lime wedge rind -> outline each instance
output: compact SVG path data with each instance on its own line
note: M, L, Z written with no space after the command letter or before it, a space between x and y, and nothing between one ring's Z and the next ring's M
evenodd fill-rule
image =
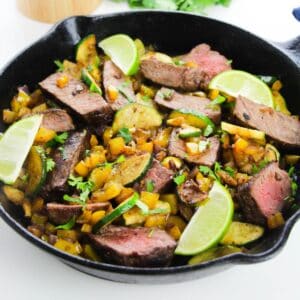
M127 35L123 34L116 34L105 39L99 42L98 46L103 49L104 53L109 56L114 63L120 68L125 75L134 75L138 71L139 65L139 57L136 45L134 41Z
M204 251L216 245L223 237L227 231L231 223L233 215L234 209L232 198L227 189L218 182L216 180L209 194L209 199L201 206L198 209L190 221L183 233L178 243L175 254L180 255L194 255Z
M269 87L265 83L255 76L247 72L239 70L230 70L222 72L213 78L209 85L209 89L215 89L228 95L235 97L239 96L243 96L257 103L265 105L274 108L273 96L271 91Z
M10 184L14 183L18 176L20 172L24 162L32 145L37 132L40 126L43 116L41 115L36 115L23 119L15 123L9 127L3 135L0 141L0 180L5 183Z

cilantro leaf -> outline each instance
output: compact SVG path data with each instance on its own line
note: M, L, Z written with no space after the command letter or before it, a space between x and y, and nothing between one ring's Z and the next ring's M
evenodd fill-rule
M219 177L216 175L212 169L206 166L199 166L199 170L204 176L208 176L218 181L219 181ZM215 166L215 170L216 170L219 168Z
M55 137L46 143L46 147L49 147L53 148L60 144L60 145L64 144L69 135L68 132L64 132L60 134L55 136Z
M186 175L184 174L180 174L182 175L177 175L177 176L173 178L173 181L178 185L180 185L185 182L186 178Z
M235 171L235 170L228 166L227 165L224 169L224 171L228 173L231 177L234 177Z
M76 221L74 216L66 223L55 227L55 229L59 229L68 230L72 229L75 224L75 220Z
M149 192L153 192L154 188L155 188L153 180L147 180L146 183L146 191Z
M128 128L124 127L119 130L117 135L123 138L126 144L127 144L132 140L132 136Z
M62 62L59 60L54 60L54 64L58 67L57 71L60 72L64 70L63 62Z
M51 158L47 158L46 161L46 172L49 172L53 170L55 166L55 161Z

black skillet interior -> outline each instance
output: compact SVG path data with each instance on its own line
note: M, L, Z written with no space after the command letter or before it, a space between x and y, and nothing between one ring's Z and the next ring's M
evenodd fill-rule
M180 13L143 11L141 12L131 12L105 16L85 17L72 17L58 24L43 38L35 43L10 62L0 74L0 105L1 109L8 107L12 96L16 91L16 87L27 83L32 89L42 79L56 70L53 60L66 58L74 59L74 45L83 37L90 33L95 33L98 41L115 33L124 33L143 40L145 44L150 44L160 51L172 54L180 54L186 52L196 45L203 42L207 43L233 61L233 68L249 71L254 74L274 75L279 77L284 85L283 93L287 100L289 107L294 114L300 114L300 102L295 100L300 99L300 70L293 60L276 47L249 33L233 26L203 17ZM199 276L208 273L212 266L217 267L234 261L251 263L264 260L274 255L284 244L293 225L300 215L299 211L290 216L284 227L269 234L248 254L237 254L193 267L181 265L164 268L144 269L124 267L92 262L63 253L35 238L21 226L27 222L22 218L20 211L3 200L0 210L1 215L7 223L29 240L38 246L59 257L69 264L85 272L101 277L118 281L134 282L148 280L153 283L163 276L167 277L166 281L175 281ZM2 132L5 127L1 122L0 129Z

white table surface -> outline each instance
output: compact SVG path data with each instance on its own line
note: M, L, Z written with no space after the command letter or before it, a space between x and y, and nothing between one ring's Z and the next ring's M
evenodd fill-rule
M300 221L294 228L286 246L280 254L271 260L259 264L235 266L227 271L203 279L174 284L149 286L114 283L88 276L72 269L51 256L35 247L26 241L0 220L0 299L11 300L21 299L25 300L88 299L152 299L211 299L252 299L292 300L300 299L299 281L300 277L300 261L299 257L300 249L299 239L300 233ZM264 38L276 41L285 41L300 34L300 25L291 15L291 9L300 5L300 1L294 0L233 0L229 9L218 7L207 10L208 16L230 22L255 33ZM5 1L0 11L0 30L1 34L0 53L0 68L21 50L43 35L49 29L50 25L37 22L28 19L19 14L15 7L14 1ZM103 0L103 4L96 10L98 14L129 9L125 3L119 4Z

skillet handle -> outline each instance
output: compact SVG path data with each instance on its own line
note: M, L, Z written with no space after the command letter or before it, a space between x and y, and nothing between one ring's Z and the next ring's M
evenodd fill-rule
M280 43L274 43L286 53L299 67L300 69L300 36L286 42Z

